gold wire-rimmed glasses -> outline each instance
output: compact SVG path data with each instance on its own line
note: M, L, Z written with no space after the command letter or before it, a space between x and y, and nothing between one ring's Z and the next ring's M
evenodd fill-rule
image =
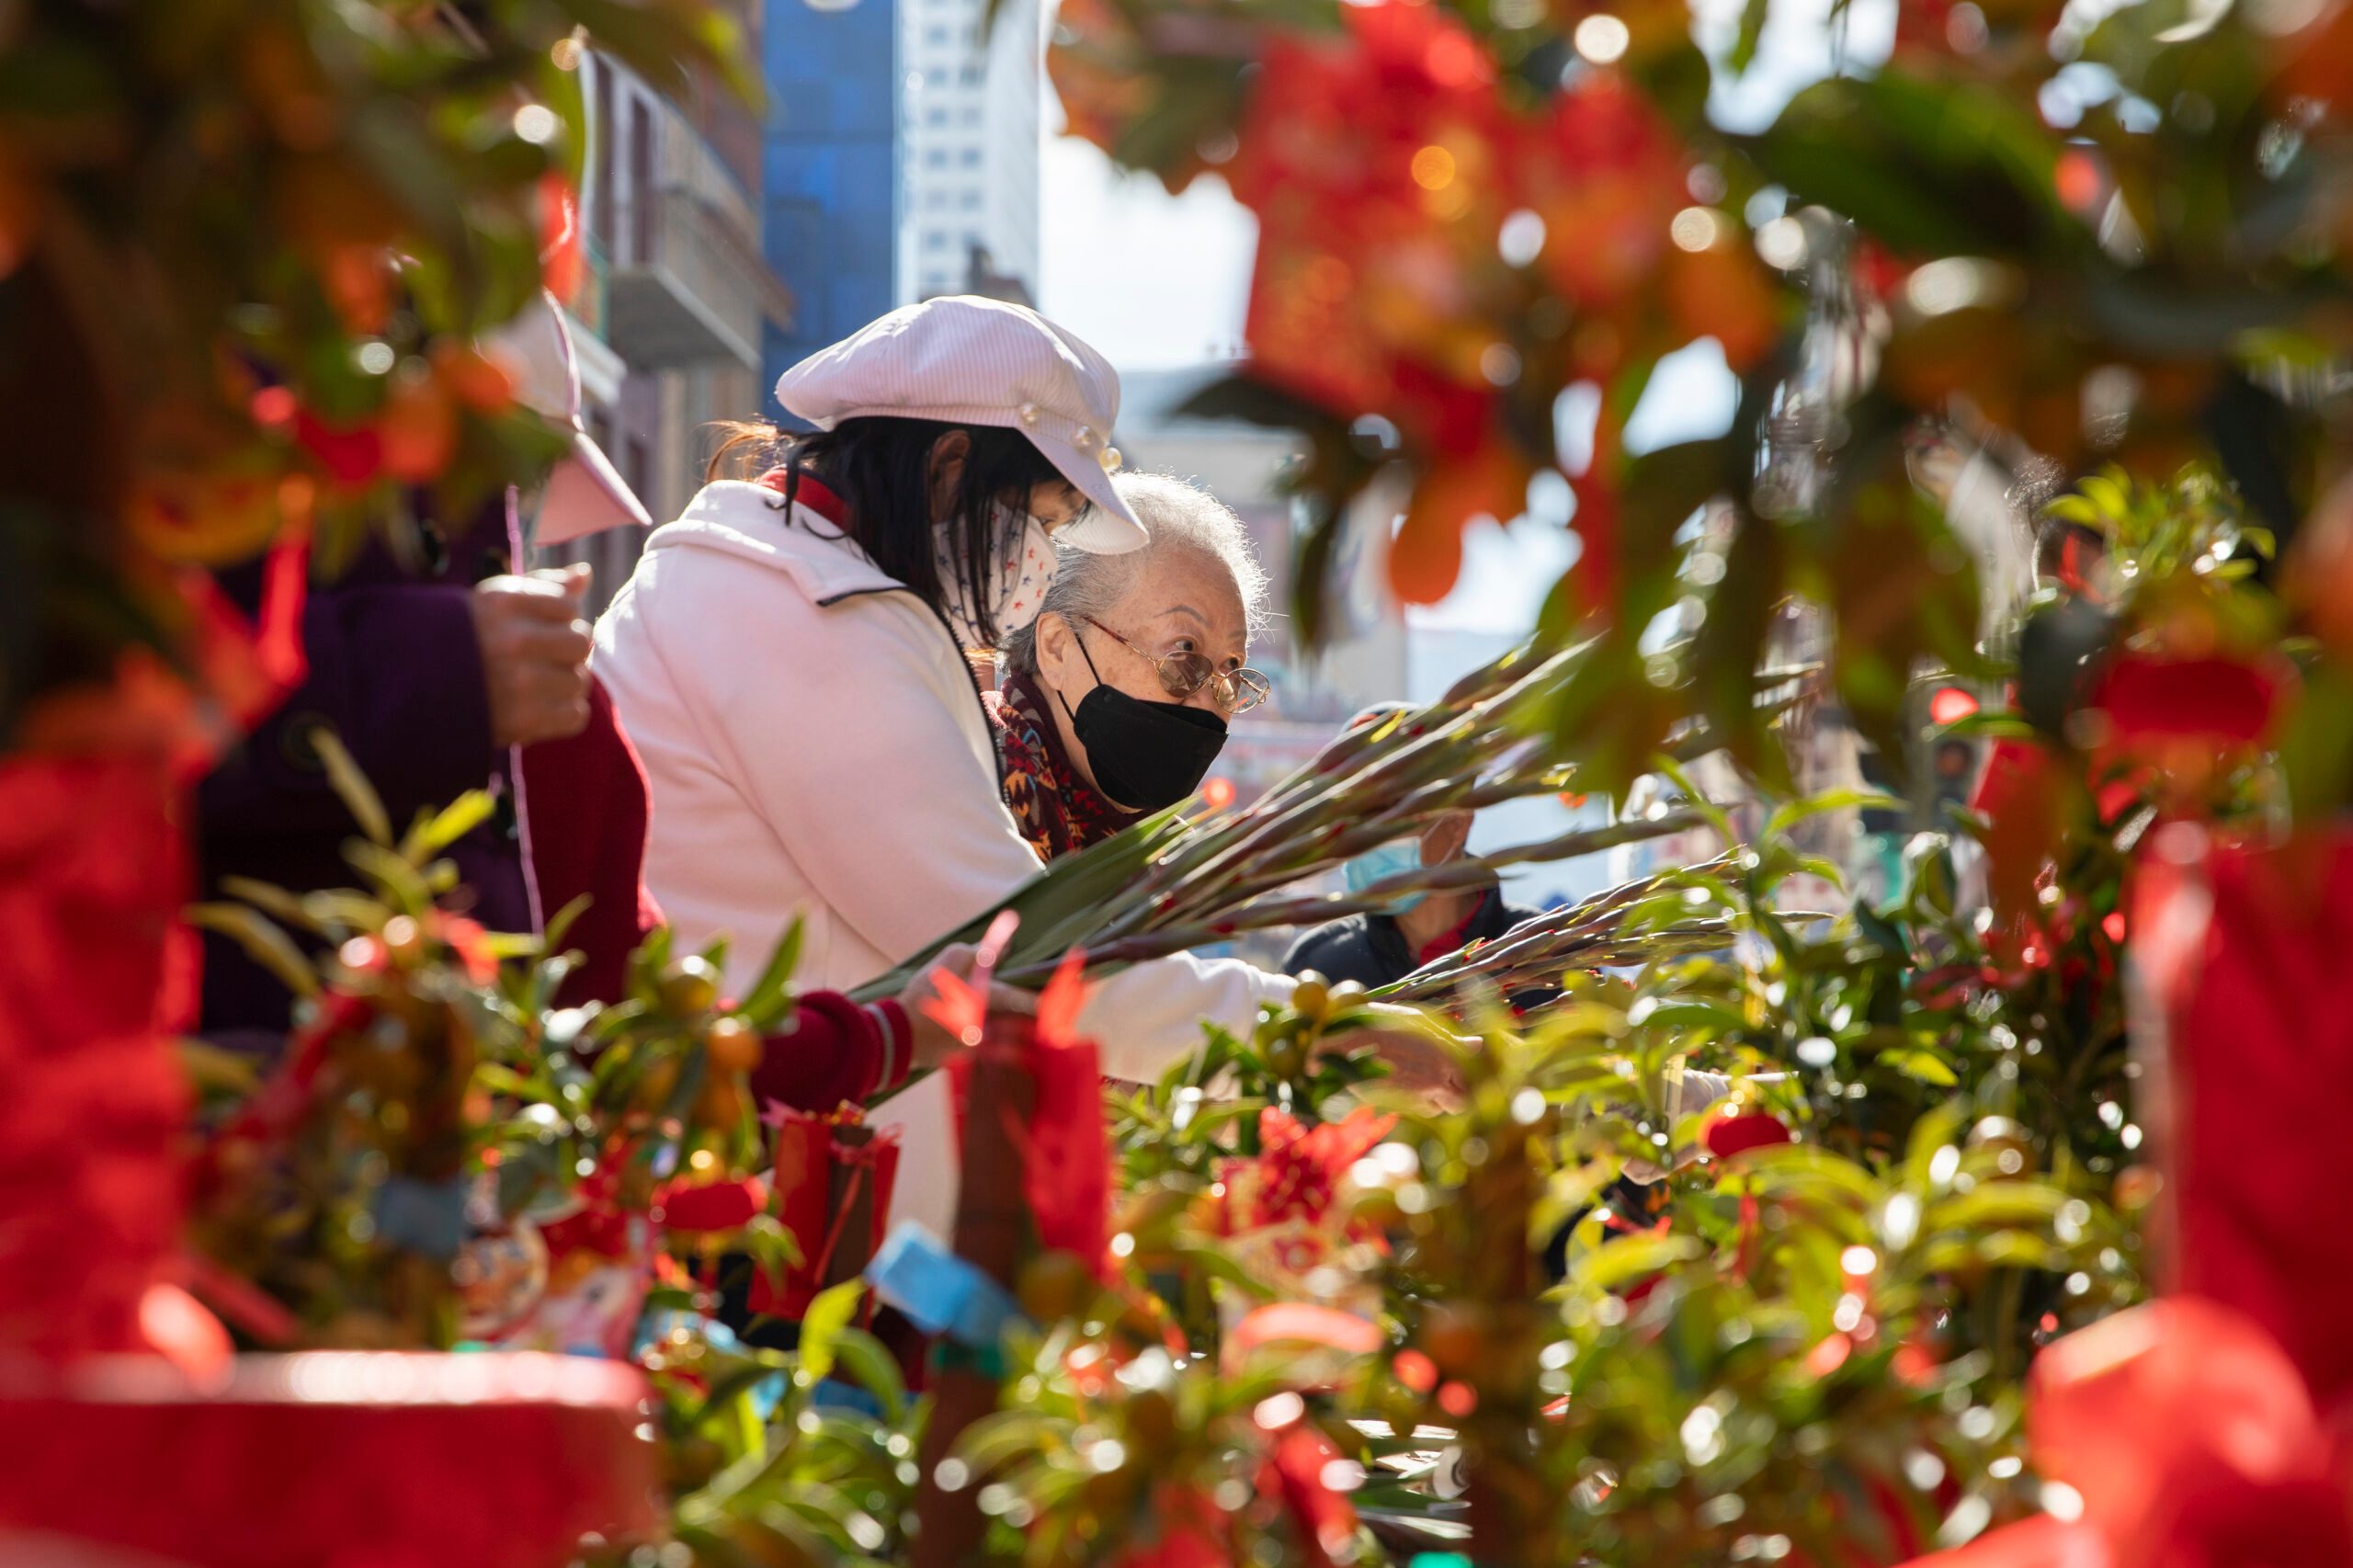
M1080 618L1153 665L1165 689L1176 700L1184 700L1209 686L1214 703L1230 713L1245 712L1265 701L1271 694L1271 684L1264 675L1246 666L1228 671L1218 669L1211 658L1199 651L1186 650L1157 657L1090 615Z

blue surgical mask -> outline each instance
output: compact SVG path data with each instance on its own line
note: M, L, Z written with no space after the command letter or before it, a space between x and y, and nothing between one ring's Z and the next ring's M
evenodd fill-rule
M1410 838L1384 844L1345 861L1342 871L1349 892L1360 894L1376 882L1423 868L1419 840ZM1404 914L1420 903L1426 894L1415 892L1402 895L1386 906L1385 914Z

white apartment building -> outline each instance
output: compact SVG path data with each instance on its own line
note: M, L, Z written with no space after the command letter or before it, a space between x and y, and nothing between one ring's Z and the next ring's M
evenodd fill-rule
M901 106L904 167L898 274L904 301L972 290L998 293L1017 282L1021 297L1033 302L1039 285L1040 152L1043 101L1043 13L1039 0L1000 0L994 22L983 32L987 0L899 0L904 74Z

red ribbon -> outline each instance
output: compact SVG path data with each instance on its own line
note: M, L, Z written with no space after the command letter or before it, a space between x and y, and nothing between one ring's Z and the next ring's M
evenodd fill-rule
M2182 1295L2111 1317L2048 1346L2028 1379L2028 1434L2038 1469L2081 1497L2079 1517L2037 1517L1991 1533L1964 1549L1919 1560L1944 1568L2344 1568L2353 1565L2353 1530L2329 1440L2301 1375L2277 1342L2249 1318L2212 1301Z

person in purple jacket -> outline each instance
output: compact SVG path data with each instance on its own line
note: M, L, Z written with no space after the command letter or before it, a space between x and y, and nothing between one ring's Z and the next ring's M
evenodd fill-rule
M536 932L543 914L531 883L528 806L515 782L523 747L577 735L589 718L589 629L583 616L587 568L517 573L523 543L516 497L508 494L468 518L426 523L418 551L371 545L334 581L313 584L301 622L308 678L199 786L196 828L200 897L220 899L223 876L248 877L301 893L353 884L342 847L359 829L330 785L311 738L323 726L336 733L379 794L396 830L473 789L491 788L500 809L449 851L472 900L471 913L494 931ZM539 543L552 543L621 525L648 526L646 511L585 431L570 338L551 297L502 330L493 350L517 376L517 400L571 435L571 448L540 497ZM199 1029L210 1038L274 1055L290 1020L291 994L232 940L206 932ZM250 613L261 597L258 564L222 574L226 593Z
M587 720L589 630L582 615L587 568L511 574L502 531L486 519L446 540L429 535L426 563L405 571L386 549L370 550L335 583L313 585L302 617L307 680L200 784L196 833L202 897L221 897L222 877L247 877L301 892L350 885L354 879L342 847L359 829L330 785L312 739L323 726L338 736L379 793L396 829L472 789L491 788L501 809L449 851L473 899L472 915L495 931L536 928L510 765L513 749L575 734ZM293 1000L284 986L229 939L206 932L199 1029L210 1038L285 1034ZM225 574L223 587L249 608L259 596L257 571Z

